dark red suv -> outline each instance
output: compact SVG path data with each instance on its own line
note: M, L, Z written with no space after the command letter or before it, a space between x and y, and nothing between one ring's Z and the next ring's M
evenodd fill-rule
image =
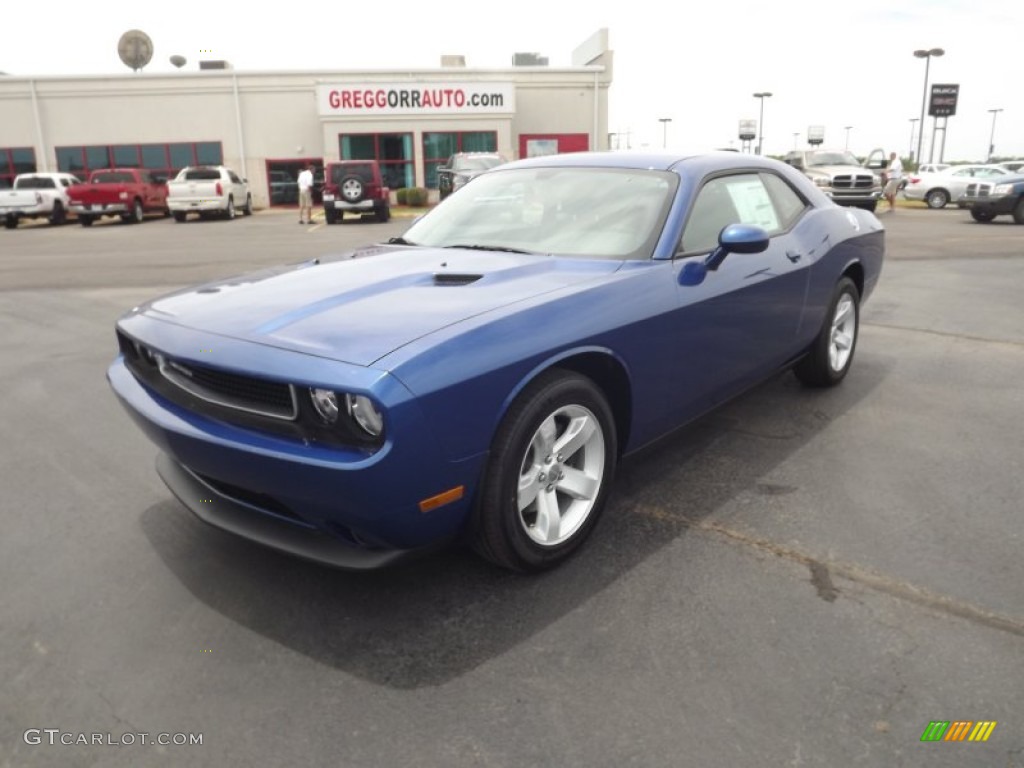
M390 218L390 189L384 185L379 165L376 161L360 160L346 160L326 164L325 177L322 197L326 222L331 225L341 220L346 212L360 215L373 213L379 222L387 222Z

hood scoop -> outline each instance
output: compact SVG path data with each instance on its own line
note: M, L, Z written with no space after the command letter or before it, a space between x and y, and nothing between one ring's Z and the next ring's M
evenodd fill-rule
M433 276L433 284L436 286L461 286L470 284L482 278L482 274L454 273L446 273L435 273Z

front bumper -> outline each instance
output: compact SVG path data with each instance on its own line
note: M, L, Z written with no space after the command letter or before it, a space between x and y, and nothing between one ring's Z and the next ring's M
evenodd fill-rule
M961 207L995 215L1003 215L1012 214L1016 206L1018 198L1012 195L989 195L978 197L969 197L965 195L957 202Z
M819 187L832 201L839 205L854 206L868 205L873 203L877 203L882 194L880 189L865 192L842 190L835 190Z
M168 458L160 460L160 474L174 494L202 520L273 548L332 566L357 569L377 567L405 557L413 551L438 546L457 534L464 522L485 455L449 462L426 425L417 402L393 377L385 376L386 384L374 392L387 413L387 441L372 455L357 447L315 444L218 421L172 403L139 382L119 355L108 370L108 380L128 414ZM291 365L299 382L315 385L311 375L338 382L337 372L310 373L311 365L337 368L340 364L282 350L269 350L265 355L282 357L268 362L267 368ZM466 489L462 499L426 512L421 511L420 502L460 485ZM193 339L185 339L182 347L195 346ZM168 354L181 352L163 347Z

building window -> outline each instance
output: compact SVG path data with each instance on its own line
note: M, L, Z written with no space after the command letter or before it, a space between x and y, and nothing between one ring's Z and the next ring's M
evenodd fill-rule
M0 188L9 188L13 186L14 177L19 174L36 172L37 168L33 148L0 148Z
M200 164L220 165L223 161L221 144L217 142L196 142L190 143L155 144L130 144L56 147L58 170L78 175L84 179L91 171L114 167L143 168L163 177L173 178L183 167Z
M398 133L396 134L355 134L339 136L339 152L341 159L377 160L380 165L385 185L393 189L413 187L415 183L412 144L412 133Z
M497 134L493 131L479 131L475 132L423 132L423 146L424 166L427 188L438 188L437 167L445 164L452 155L459 152L495 152L497 148Z

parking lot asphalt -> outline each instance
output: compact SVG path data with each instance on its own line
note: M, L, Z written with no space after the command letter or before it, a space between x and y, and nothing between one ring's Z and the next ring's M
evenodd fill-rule
M153 471L156 450L122 412L105 380L116 316L146 298L197 282L382 241L405 230L409 220L297 226L292 213L263 212L236 221L32 225L0 233L0 425L0 511L0 766L588 766L899 766L1024 768L1024 567L1022 530L1024 393L1024 226L973 223L963 211L902 210L883 215L890 249L879 288L864 308L857 359L843 386L827 391L805 390L785 373L625 463L603 521L580 555L556 571L531 578L498 571L458 548L374 574L337 572L292 559L202 525L174 500ZM987 743L921 742L930 721L997 721ZM202 744L145 745L140 734L201 734Z

